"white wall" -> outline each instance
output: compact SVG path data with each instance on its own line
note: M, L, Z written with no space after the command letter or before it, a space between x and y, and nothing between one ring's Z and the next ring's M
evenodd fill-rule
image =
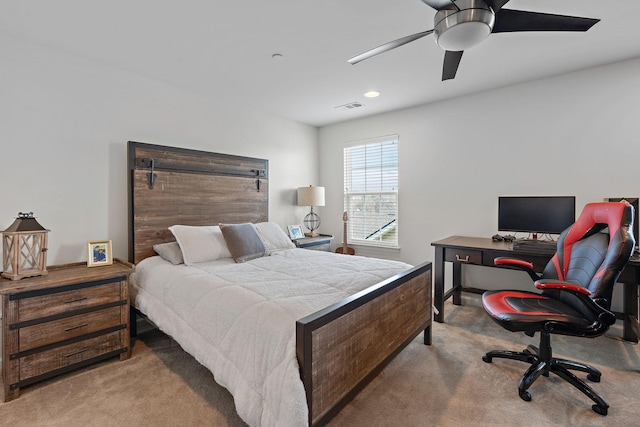
M86 240L112 239L116 257L127 257L126 141L132 140L264 158L270 161L270 218L282 225L300 223L308 208L294 207L296 187L312 184L326 186L327 206L318 210L323 222L320 232L335 234L334 246L340 245L342 230L342 172L342 142L396 133L400 135L400 251L357 250L361 254L400 259L412 263L433 259L432 241L454 234L489 236L496 232L497 196L513 194L572 194L578 197L578 205L607 197L640 195L637 159L640 152L636 128L640 110L640 59L632 60L511 87L348 122L317 129L305 125L226 104L158 82L0 34L0 181L2 188L0 203L0 230L7 227L19 211L34 211L40 222L51 230L49 264L84 261ZM485 281L484 273L473 273L475 280Z
M394 252L355 247L357 253L398 259L415 264L433 258L432 242L450 235L490 236L497 232L497 197L501 195L576 195L578 212L585 203L609 197L640 196L640 173L637 166L640 153L638 126L640 118L640 58L547 79L325 127L320 129L321 185L326 186L327 204L322 212L323 231L337 234L334 244L340 244L342 232L342 177L335 166L342 163L343 142L397 133L400 139L400 251ZM492 280L491 269L468 269L465 281L484 286Z
M115 256L127 259L127 202L126 161L128 140L175 146L269 159L270 173L270 219L283 225L300 223L306 208L293 207L296 187L311 184L318 185L317 132L316 128L208 99L156 81L81 59L37 45L0 35L0 178L0 231L10 225L19 211L33 211L42 225L49 229L49 265L86 260L85 247L88 240L112 239Z

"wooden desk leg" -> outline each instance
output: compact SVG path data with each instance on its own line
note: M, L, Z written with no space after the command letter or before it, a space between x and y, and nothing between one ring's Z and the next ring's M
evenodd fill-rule
M431 345L432 343L432 328L430 324L424 331L423 343L426 345Z
M638 295L638 284L623 283L623 296L624 294L623 303L623 339L636 343L638 342L638 331L639 327L638 322L638 306L639 302Z
M453 305L461 305L462 301L461 299L462 287L462 263L458 262L453 262L453 281L452 279L453 291L452 295L453 297Z
M435 260L433 265L434 277L434 305L436 310L434 312L434 320L442 324L444 320L444 272L445 268L444 261L444 248L435 246Z

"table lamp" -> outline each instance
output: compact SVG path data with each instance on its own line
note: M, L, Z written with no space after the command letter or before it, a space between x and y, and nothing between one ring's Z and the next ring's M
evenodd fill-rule
M313 210L314 206L325 206L325 187L316 187L310 186L308 187L299 187L297 190L297 204L300 206L310 206L310 213L304 217L303 224L311 231L305 235L312 237L318 236L317 230L320 225L320 218Z

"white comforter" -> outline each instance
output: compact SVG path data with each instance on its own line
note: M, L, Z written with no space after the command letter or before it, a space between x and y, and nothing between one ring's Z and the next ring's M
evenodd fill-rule
M295 321L411 267L399 262L300 249L291 249L245 263L217 262L195 266L173 265L159 257L148 258L137 265L132 280L132 303L212 372L217 382L228 389L233 395L238 415L251 426L307 426L308 413L305 394L295 353Z

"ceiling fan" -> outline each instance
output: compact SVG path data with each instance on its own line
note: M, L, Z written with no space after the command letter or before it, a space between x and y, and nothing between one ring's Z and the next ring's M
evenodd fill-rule
M437 43L445 52L442 76L442 81L454 78L464 51L482 41L491 33L519 32L524 31L569 31L584 32L601 20L588 18L506 9L501 8L510 0L423 0L421 1L437 11L434 18L434 29L425 31L400 38L367 51L348 60L353 65L379 54L396 48L434 33Z

